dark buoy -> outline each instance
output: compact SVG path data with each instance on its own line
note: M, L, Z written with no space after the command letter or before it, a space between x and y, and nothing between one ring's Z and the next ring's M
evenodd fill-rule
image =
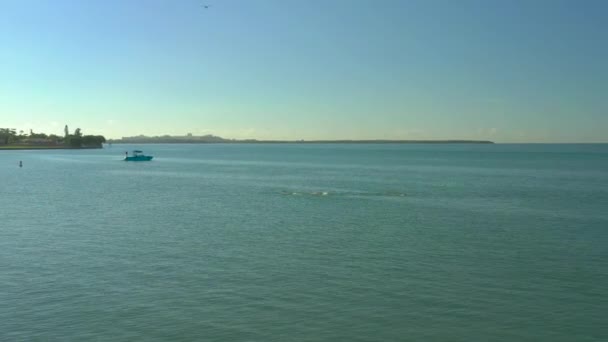
M19 167L22 167L23 165L22 161L19 161Z

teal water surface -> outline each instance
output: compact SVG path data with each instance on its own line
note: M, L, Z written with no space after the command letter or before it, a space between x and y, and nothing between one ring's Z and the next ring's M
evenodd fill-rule
M100 150L0 151L0 341L165 341L608 341L608 145L239 145L228 145L116 145ZM156 157L150 162L121 162L125 150L140 148Z

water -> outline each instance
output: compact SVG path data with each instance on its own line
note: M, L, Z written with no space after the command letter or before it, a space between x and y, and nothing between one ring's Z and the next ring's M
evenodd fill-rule
M60 151L0 151L0 340L209 341L608 341L608 145L156 145L134 146L116 145L102 150ZM141 147L156 158L153 162L131 163L120 161L126 149Z

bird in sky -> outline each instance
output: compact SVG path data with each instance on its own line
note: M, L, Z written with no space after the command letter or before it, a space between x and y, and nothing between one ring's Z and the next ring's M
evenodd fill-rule
M204 5L202 6L206 9L208 9L212 6L210 5Z

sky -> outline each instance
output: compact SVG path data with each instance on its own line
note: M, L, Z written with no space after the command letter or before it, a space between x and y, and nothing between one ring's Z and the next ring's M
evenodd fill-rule
M475 139L503 142L608 142L608 1L518 0L307 0L0 0L0 126L19 130L62 134L65 123L88 134L102 134L109 138L138 135L196 135L213 134L228 138L284 139Z

